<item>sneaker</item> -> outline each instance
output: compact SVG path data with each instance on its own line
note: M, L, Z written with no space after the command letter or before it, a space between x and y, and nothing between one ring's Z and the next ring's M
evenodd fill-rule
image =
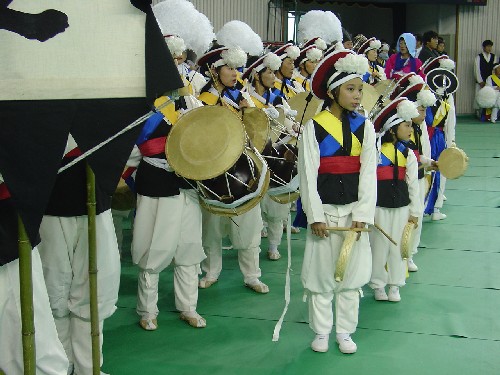
M267 238L268 236L267 228L266 227L262 227L264 228L261 231L261 238Z
M313 351L323 353L328 351L329 343L328 344L329 338L329 334L325 335L317 334L311 344L311 347Z
M295 234L300 233L300 228L292 226L291 227L291 233Z
M374 296L375 300L380 301L387 301L388 299L388 297L386 293L385 288L375 288L374 291Z
M440 212L441 211L436 211L438 212L434 212L431 216L431 218L433 221L437 221L441 220L446 219L447 215Z
M447 201L447 198L444 194L443 197L443 201Z
M352 354L356 352L357 350L357 346L349 334L337 334L336 339L336 340L339 345L339 349L342 353L347 354Z
M401 301L401 299L399 291L399 287L395 286L391 286L389 287L388 300L391 302L397 302Z
M409 258L407 263L408 265L408 271L411 272L416 272L418 271L418 267L414 262L412 258Z

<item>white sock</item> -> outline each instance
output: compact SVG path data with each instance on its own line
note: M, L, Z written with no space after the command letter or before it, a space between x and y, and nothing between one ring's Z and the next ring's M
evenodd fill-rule
M269 247L269 252L278 252L278 245L272 244L270 242Z

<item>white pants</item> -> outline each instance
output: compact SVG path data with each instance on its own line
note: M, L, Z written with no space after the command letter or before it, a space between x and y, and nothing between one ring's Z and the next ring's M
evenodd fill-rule
M36 358L36 375L66 375L69 365L63 346L59 340L50 307L47 291L43 277L42 266L37 248L32 251L32 273ZM0 267L0 369L8 375L22 375L24 371L22 341L22 336L19 275L19 259Z
M373 257L372 266L372 273L370 283L370 288L382 288L388 285L401 286L405 286L406 266L406 262L402 259L400 249L402 234L409 217L409 208L407 206L398 208L390 208L376 207L375 216L375 222L389 234L398 244L398 247L392 243L378 230L372 230L369 235ZM385 269L386 264L388 270Z
M290 212L291 203L285 204L281 204L274 201L266 193L260 203L261 207L262 215L263 220L268 223L267 227L268 239L269 245L279 246L280 245L283 233L283 222L287 220Z
M333 318L332 301L335 296L335 325L337 334L344 333L351 334L355 332L358 324L359 300L359 290L350 290L337 293L330 292L324 293L310 293L309 298L309 324L312 330L317 334L330 334L333 326Z
M262 223L260 204L258 205L242 215L229 218L215 215L203 209L202 212L203 223L202 228L202 235L203 247L207 257L202 263L202 268L208 278L217 280L222 270L222 238L228 234L234 249L238 250L238 258L240 269L244 277L244 282L249 283L253 282L262 275L259 266L259 259Z
M301 278L303 285L310 298L309 307L310 327L318 334L330 334L333 322L332 300L335 294L336 333L354 333L358 322L359 302L359 289L369 281L372 266L370 245L367 233L361 233L360 239L353 246L350 259L346 268L343 281L335 282L334 275L336 265L344 239L344 233L331 231L328 238L320 238L312 234L310 226L307 227L306 244ZM326 225L332 227L350 227L352 223L352 215L339 216L337 207L333 205L323 205L325 216Z
M427 178L425 177L418 180L419 188L419 203L421 210L421 214L418 218L418 226L419 227L415 228L412 249L412 255L418 254L418 248L420 241L423 224L423 218L425 206L425 200L427 185Z
M196 311L198 296L198 283L199 265L191 266L175 266L174 271L174 283L175 305L178 311L183 312ZM143 270L139 273L138 282L138 292L137 313L141 316L146 316L150 318L155 318L159 312L157 305L158 299L158 295L159 273L150 273Z
M88 216L72 217L62 217L44 216L40 228L40 233L42 241L39 248L47 290L59 337L64 347L70 363L74 363L75 373L79 375L92 375L91 339L90 332L90 305L88 263ZM113 225L111 211L109 210L96 216L98 305L101 330L101 339L100 344L102 348L102 321L111 316L116 309L120 277L120 263L115 231Z
M441 172L440 177L440 183L439 187L438 194L435 205L434 204L435 209L440 209L443 207L444 199L444 194L446 183L446 176L445 178Z
M118 249L119 247L120 252L122 251L123 237L123 221L129 217L131 211L129 210L125 211L112 209L113 225L114 223L116 238L117 236Z
M201 241L201 211L197 197L192 190L181 190L179 195L169 197L155 198L138 195L137 202L137 212L134 224L132 254L133 262L139 265L141 269L138 279L138 290L137 313L142 316L156 317L159 311L157 306L159 273L165 269L169 264L174 263L174 288L176 307L179 311L195 311L197 305L199 264L205 257Z

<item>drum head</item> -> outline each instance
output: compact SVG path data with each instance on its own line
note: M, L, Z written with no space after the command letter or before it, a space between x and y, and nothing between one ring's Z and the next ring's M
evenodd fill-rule
M386 94L387 96L387 91L393 80L384 80L379 82L374 85L373 86L380 96Z
M166 149L167 160L176 173L185 178L195 180L201 180L213 178L220 175L233 166L243 152L245 143L245 131L241 120L229 109L219 106L206 106L194 109L183 115L172 128L167 139Z
M212 213L216 215L229 217L232 216L238 216L243 214L247 212L251 209L255 207L261 200L269 188L270 174L269 170L267 170L262 187L256 196L242 204L236 207L232 208L228 208L224 207L216 206L209 204L200 196L200 203L201 207ZM260 176L262 172L263 168L263 160L259 159L256 154L250 151L248 154L252 159L255 163Z
M402 260L406 260L412 256L412 247L414 239L415 226L413 222L408 222L405 226L403 232L401 240L401 245L400 249Z
M253 107L244 109L243 119L243 123L245 127L245 130L252 144L259 152L263 151L267 141L269 137L270 129L269 119L265 113L260 109Z
M363 96L361 100L361 104L366 111L370 112L375 105L380 95L374 87L366 83L363 83Z
M465 172L468 166L468 158L464 151L456 147L451 147L442 151L439 157L438 162L439 170L443 176L449 179L456 179L462 176Z
M335 281L340 282L343 280L346 269L347 269L353 247L357 239L358 233L354 231L348 231L345 235L344 242L343 242L337 262L334 275Z
M308 92L303 92L294 96L287 101L292 110L296 110L297 114L295 120L301 124L304 124L308 121L315 115L319 112L319 110L323 103L323 101L319 99L315 96ZM278 120L282 123L281 120L281 115Z

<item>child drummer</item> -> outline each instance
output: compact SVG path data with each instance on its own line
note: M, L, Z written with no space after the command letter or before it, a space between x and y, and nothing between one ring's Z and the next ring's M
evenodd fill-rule
M381 110L374 119L374 126L377 133L379 158L377 169L377 206L375 212L375 222L400 243L405 226L409 222L418 225L418 218L423 208L420 203L418 180L418 168L416 156L407 145L413 131L411 119L419 115L415 104L403 97L394 100ZM369 234L373 257L370 286L374 291L374 300L397 302L401 301L398 287L405 286L406 262L402 257L400 247L392 243L379 231L374 231ZM389 284L389 294L385 290L385 286Z
M334 280L334 271L344 239L343 231L328 231L326 227L346 227L361 229L373 222L376 196L376 160L375 135L372 123L355 111L361 101L363 84L361 76L369 69L367 59L346 49L329 54L317 67L311 78L312 93L325 101L324 109L306 124L299 145L299 168L301 199L308 224L304 259L302 271L302 282L309 299L310 328L317 334L310 347L317 352L327 352L329 344L329 337L333 324L332 300L335 296L336 340L342 353L356 353L357 347L351 337L357 328L359 304L359 289L369 281L371 270L371 252L367 233L361 233L353 246L351 259L345 271L346 276L342 282Z

